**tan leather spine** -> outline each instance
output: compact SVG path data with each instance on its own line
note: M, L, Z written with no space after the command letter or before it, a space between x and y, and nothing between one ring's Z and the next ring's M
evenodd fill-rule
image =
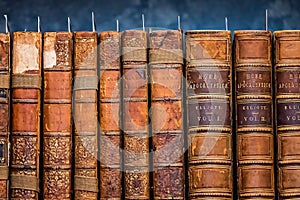
M73 65L72 61L73 49L73 34L66 32L46 32L44 35L43 58L44 66L44 94L43 117L44 121L43 128L44 129L43 144L43 199L47 200L54 199L71 199L72 185L71 179L72 175L72 103L72 75Z
M100 47L99 51L100 65L100 76L99 105L100 137L100 200L114 200L121 199L122 191L122 167L121 142L122 140L120 128L120 92L121 81L120 76L121 72L120 53L120 33L114 31L100 32Z
M235 41L235 75L236 103L237 155L238 197L241 199L251 199L258 197L261 199L275 199L274 166L274 146L272 106L272 72L271 49L271 31L234 31Z
M182 34L181 30L157 30L149 33L149 45L150 81L151 86L152 132L153 166L153 177L154 199L184 199L185 192L184 181L184 150L183 119L182 99L183 97L183 76L182 71L183 65L182 42Z
M276 107L275 111L277 136L277 150L278 168L277 172L278 182L279 199L295 199L299 198L300 192L300 180L299 176L300 170L300 151L299 147L300 137L299 130L300 132L300 87L299 83L300 65L300 33L299 29L294 31L278 31L274 32L274 44L275 56L274 60L275 64L275 87Z
M98 172L97 161L98 149L97 128L98 124L97 113L97 107L98 101L97 97L98 89L97 64L97 44L98 34L95 32L74 32L74 74L73 97L73 110L75 134L74 147L75 151L74 156L75 156L74 177L74 194L76 200L86 199L91 200L96 200L98 195Z
M150 199L149 163L149 157L148 108L148 88L147 83L148 79L147 68L147 33L139 30L130 30L122 32L121 39L122 47L122 57L123 69L122 73L123 87L123 117L122 115L124 126L124 165L125 169L124 176L124 185L125 199L127 200Z
M9 143L10 131L10 99L10 73L11 69L10 62L10 33L1 33L0 36L0 199L8 199L9 183L9 147L10 141Z
M25 77L35 77L36 80L41 80L42 64L42 33L38 32L14 32L13 37L12 66L12 99L13 103L12 108L12 135L11 140L12 144L11 167L11 180L10 189L11 199L37 200L40 188L39 187L39 175L40 171L39 167L40 153L40 137L41 91L41 81L30 81L25 85L17 83L27 79Z
M232 74L231 63L231 31L215 31L186 31L186 72L187 86L186 84L187 102L188 154L188 165L189 199L233 199L233 193L232 164L233 160L232 153L232 94L231 86L232 82L231 78Z

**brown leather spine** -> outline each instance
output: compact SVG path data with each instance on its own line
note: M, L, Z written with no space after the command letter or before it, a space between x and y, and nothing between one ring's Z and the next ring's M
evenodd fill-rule
M12 99L13 103L12 112L12 135L11 140L12 144L11 167L11 171L10 176L11 180L10 189L11 199L37 200L39 192L39 177L40 136L41 89L42 47L42 33L36 32L16 32L13 34L12 71Z
M278 167L278 190L280 199L299 199L300 193L300 180L299 176L300 170L300 151L299 147L300 137L300 87L299 82L300 76L300 30L295 31L278 31L274 32L275 66L275 86L276 90L275 94L276 98L276 104L275 114L276 118Z
M71 199L72 155L72 114L71 110L72 84L72 72L73 66L72 62L73 44L73 33L63 32L48 32L44 34L44 46L43 50L44 62L44 98L43 113L44 121L43 126L44 130L43 143L43 194L43 199Z
M11 72L10 63L10 34L8 33L5 34L1 33L0 36L0 199L8 199L9 175L9 148L10 126L10 70Z
M90 200L97 199L98 193L98 174L97 161L98 149L97 128L98 124L97 115L97 98L98 88L97 65L97 44L98 34L95 32L74 32L74 72L73 99L73 111L75 131L75 140L74 144L75 148L75 163L74 192L76 200L86 199Z
M234 31L235 41L235 60L236 102L237 150L237 155L238 197L241 199L252 199L258 197L261 199L274 199L275 190L274 183L274 150L273 137L272 80L271 44L271 31Z
M100 36L100 92L99 111L100 127L100 199L107 200L111 199L112 200L121 199L122 191L122 170L121 163L122 165L121 148L120 114L120 83L121 85L120 76L121 72L120 53L120 32L111 31L109 32L102 32Z
M124 137L124 165L125 169L124 176L125 181L124 185L125 199L129 200L146 199L150 199L149 167L148 116L148 88L147 83L148 79L147 70L147 36L146 32L137 30L129 30L123 32L121 41L122 45L122 53L123 71L122 75L123 83L123 97L124 105L123 109Z
M232 161L232 103L231 78L232 74L231 63L231 31L211 31L187 31L186 34L186 75L187 83L186 87L187 99L188 154L188 171L189 193L189 199L233 199Z
M149 34L149 45L150 81L151 85L152 133L153 165L153 177L154 199L184 199L184 155L183 116L182 101L183 95L182 80L183 76L182 71L183 64L182 43L182 32L179 30L154 31Z

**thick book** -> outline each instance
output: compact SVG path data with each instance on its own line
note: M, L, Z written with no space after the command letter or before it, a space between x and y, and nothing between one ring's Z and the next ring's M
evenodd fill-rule
M10 33L0 33L0 199L8 199L9 183L9 151L10 139L9 141L10 133L10 77L10 73L11 69L10 64Z
M233 174L232 169L233 165L232 146L232 89L231 91L232 82L231 31L216 31L213 30L209 31L186 31L186 89L187 119L188 170L189 199L224 199L228 200L233 198Z
M151 108L152 112L150 117L152 120L152 135L153 169L153 179L154 199L184 199L185 194L184 169L184 142L182 98L183 98L183 63L182 40L182 34L181 30L158 30L149 32L149 49L150 78L151 90Z
M43 199L71 199L72 158L72 104L72 73L73 65L72 61L73 47L73 34L68 32L46 32L44 35L43 57L44 75L44 85L43 124L43 156Z
M121 199L122 193L122 154L121 156L122 139L120 121L120 97L121 77L120 40L120 33L115 31L100 32L100 49L99 47L100 69L99 110L100 132L100 180L100 199L112 200Z
M40 164L40 137L41 93L42 51L42 33L38 32L14 32L13 37L12 66L12 121L11 144L12 149L11 156L10 181L10 189L11 199L37 200L40 190L39 186Z
M75 131L73 140L74 144L74 189L75 200L88 199L90 200L97 199L98 195L98 137L98 120L97 116L98 92L97 48L98 34L95 32L74 32L74 72L73 95L73 106L74 128Z
M235 43L235 84L236 100L235 104L236 108L236 127L237 171L238 183L237 181L238 197L241 199L251 199L258 197L261 199L275 199L274 164L274 148L273 124L272 85L272 71L271 36L271 31L234 31Z
M122 72L123 96L123 108L122 112L124 141L124 191L126 200L150 199L149 162L149 143L148 110L148 87L147 58L147 34L145 31L137 30L128 30L123 32L122 33L121 38L122 60L123 68Z
M274 52L275 74L275 97L276 95L275 104L275 112L277 136L277 165L278 195L280 199L298 199L300 195L300 179L299 175L300 171L300 131L300 87L299 83L300 65L300 33L299 29L294 31L278 31L274 32L274 46L275 54Z

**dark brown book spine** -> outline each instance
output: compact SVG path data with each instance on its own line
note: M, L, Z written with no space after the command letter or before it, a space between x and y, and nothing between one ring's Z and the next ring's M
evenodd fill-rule
M261 199L274 199L275 190L274 183L274 139L273 135L272 82L271 42L271 31L234 31L235 41L235 77L236 107L237 155L238 197L241 199L251 199L258 197Z
M90 200L97 199L98 193L98 169L97 164L98 146L97 129L98 131L97 107L98 101L97 97L98 89L97 62L97 44L98 34L95 32L74 32L74 74L73 97L73 110L75 134L75 139L74 143L75 149L75 164L74 190L75 200L87 199Z
M147 54L147 32L136 30L123 31L121 40L122 46L122 53L123 71L122 75L123 83L123 97L124 105L123 109L124 135L124 165L125 169L124 177L125 181L124 185L125 199L129 200L146 199L150 199L149 167L149 155L148 110L148 93Z
M188 31L186 34L186 57L187 63L186 70L187 86L186 84L187 102L188 152L188 165L189 199L224 199L228 200L233 198L233 194L232 165L233 161L232 152L232 100L231 79L232 73L231 64L232 60L231 55L231 31Z
M102 32L100 35L100 51L99 49L100 57L100 96L99 106L100 132L100 199L106 200L109 199L114 200L121 199L122 191L122 172L121 141L122 141L120 127L120 83L121 85L120 76L121 72L120 53L120 32L111 31L109 32Z
M182 69L183 65L182 42L182 32L179 30L170 30L164 31L154 31L149 34L149 44L150 82L151 86L152 132L153 166L153 177L154 199L184 199L184 146L183 123L183 111L182 107L183 89L183 78Z
M300 144L300 87L299 83L300 77L300 30L297 31L280 31L274 32L274 42L275 56L274 60L275 64L275 85L276 90L275 94L276 98L275 110L277 137L277 147L278 171L277 169L279 199L299 199L300 193Z
M48 32L44 34L43 62L44 60L44 83L43 128L43 191L43 199L71 199L72 153L72 114L71 110L72 84L72 62L73 44L72 33L64 32Z
M10 33L5 34L1 33L0 36L0 199L8 199L9 179L9 147L10 141L9 143L10 131L10 68Z
M34 200L38 199L39 189L39 177L40 136L41 89L42 49L42 33L38 32L15 32L13 36L12 69L12 99L13 103L12 108L12 127L11 140L12 144L11 165L11 180L10 189L11 199L19 199Z

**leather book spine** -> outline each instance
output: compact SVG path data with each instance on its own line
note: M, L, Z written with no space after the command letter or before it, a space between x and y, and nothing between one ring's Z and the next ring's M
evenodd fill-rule
M40 171L39 167L40 155L40 126L41 104L41 96L42 42L42 33L38 32L14 32L13 37L12 66L12 128L11 137L12 149L11 160L10 181L11 179L10 189L11 199L37 200L39 195L39 179Z
M275 52L274 56L275 82L275 103L275 112L277 136L277 159L278 195L280 199L298 199L300 195L300 179L299 175L300 171L300 144L299 146L300 138L300 87L299 83L300 75L300 30L296 31L278 31L274 32L274 48Z
M120 48L120 33L115 31L100 32L100 50L99 48L100 68L99 112L100 130L100 184L100 199L107 200L111 199L112 200L121 199L122 191L122 166L121 143L122 141L120 125L120 87L121 83L120 78L121 71Z
M187 99L186 102L187 106L188 152L188 169L189 199L233 199L233 188L232 167L233 163L232 148L232 84L231 31L216 31L212 30L210 31L186 31L186 77L187 81L186 88Z
M183 76L182 72L183 68L182 37L182 30L158 30L149 33L149 55L150 73L151 95L151 106L152 112L151 116L152 122L152 134L153 168L153 177L154 199L184 199L185 194L184 179L184 143L182 97L183 99Z
M75 164L74 168L75 172L74 179L74 194L76 200L86 199L90 200L98 198L98 158L98 132L98 121L97 114L98 94L97 45L98 34L95 32L74 32L74 72L73 95L73 109L75 137L74 144L74 156Z
M73 65L72 61L73 49L73 34L66 32L46 32L44 35L43 58L44 74L44 93L43 116L43 195L43 199L71 199L71 188L72 184L71 180L72 174L72 101L72 75Z
M235 41L235 66L236 118L236 134L237 156L238 198L243 199L251 199L258 197L261 199L275 199L274 164L274 155L273 116L272 93L272 71L271 48L271 31L234 31Z
M122 112L124 139L124 191L126 200L150 199L149 162L149 149L148 104L148 92L147 53L147 33L139 30L129 30L122 32L121 38L122 60L123 68L122 72L123 88L123 112Z
M1 33L0 36L0 199L8 199L9 183L9 153L10 139L9 141L10 133L10 77L10 73L11 69L10 64L10 33Z

